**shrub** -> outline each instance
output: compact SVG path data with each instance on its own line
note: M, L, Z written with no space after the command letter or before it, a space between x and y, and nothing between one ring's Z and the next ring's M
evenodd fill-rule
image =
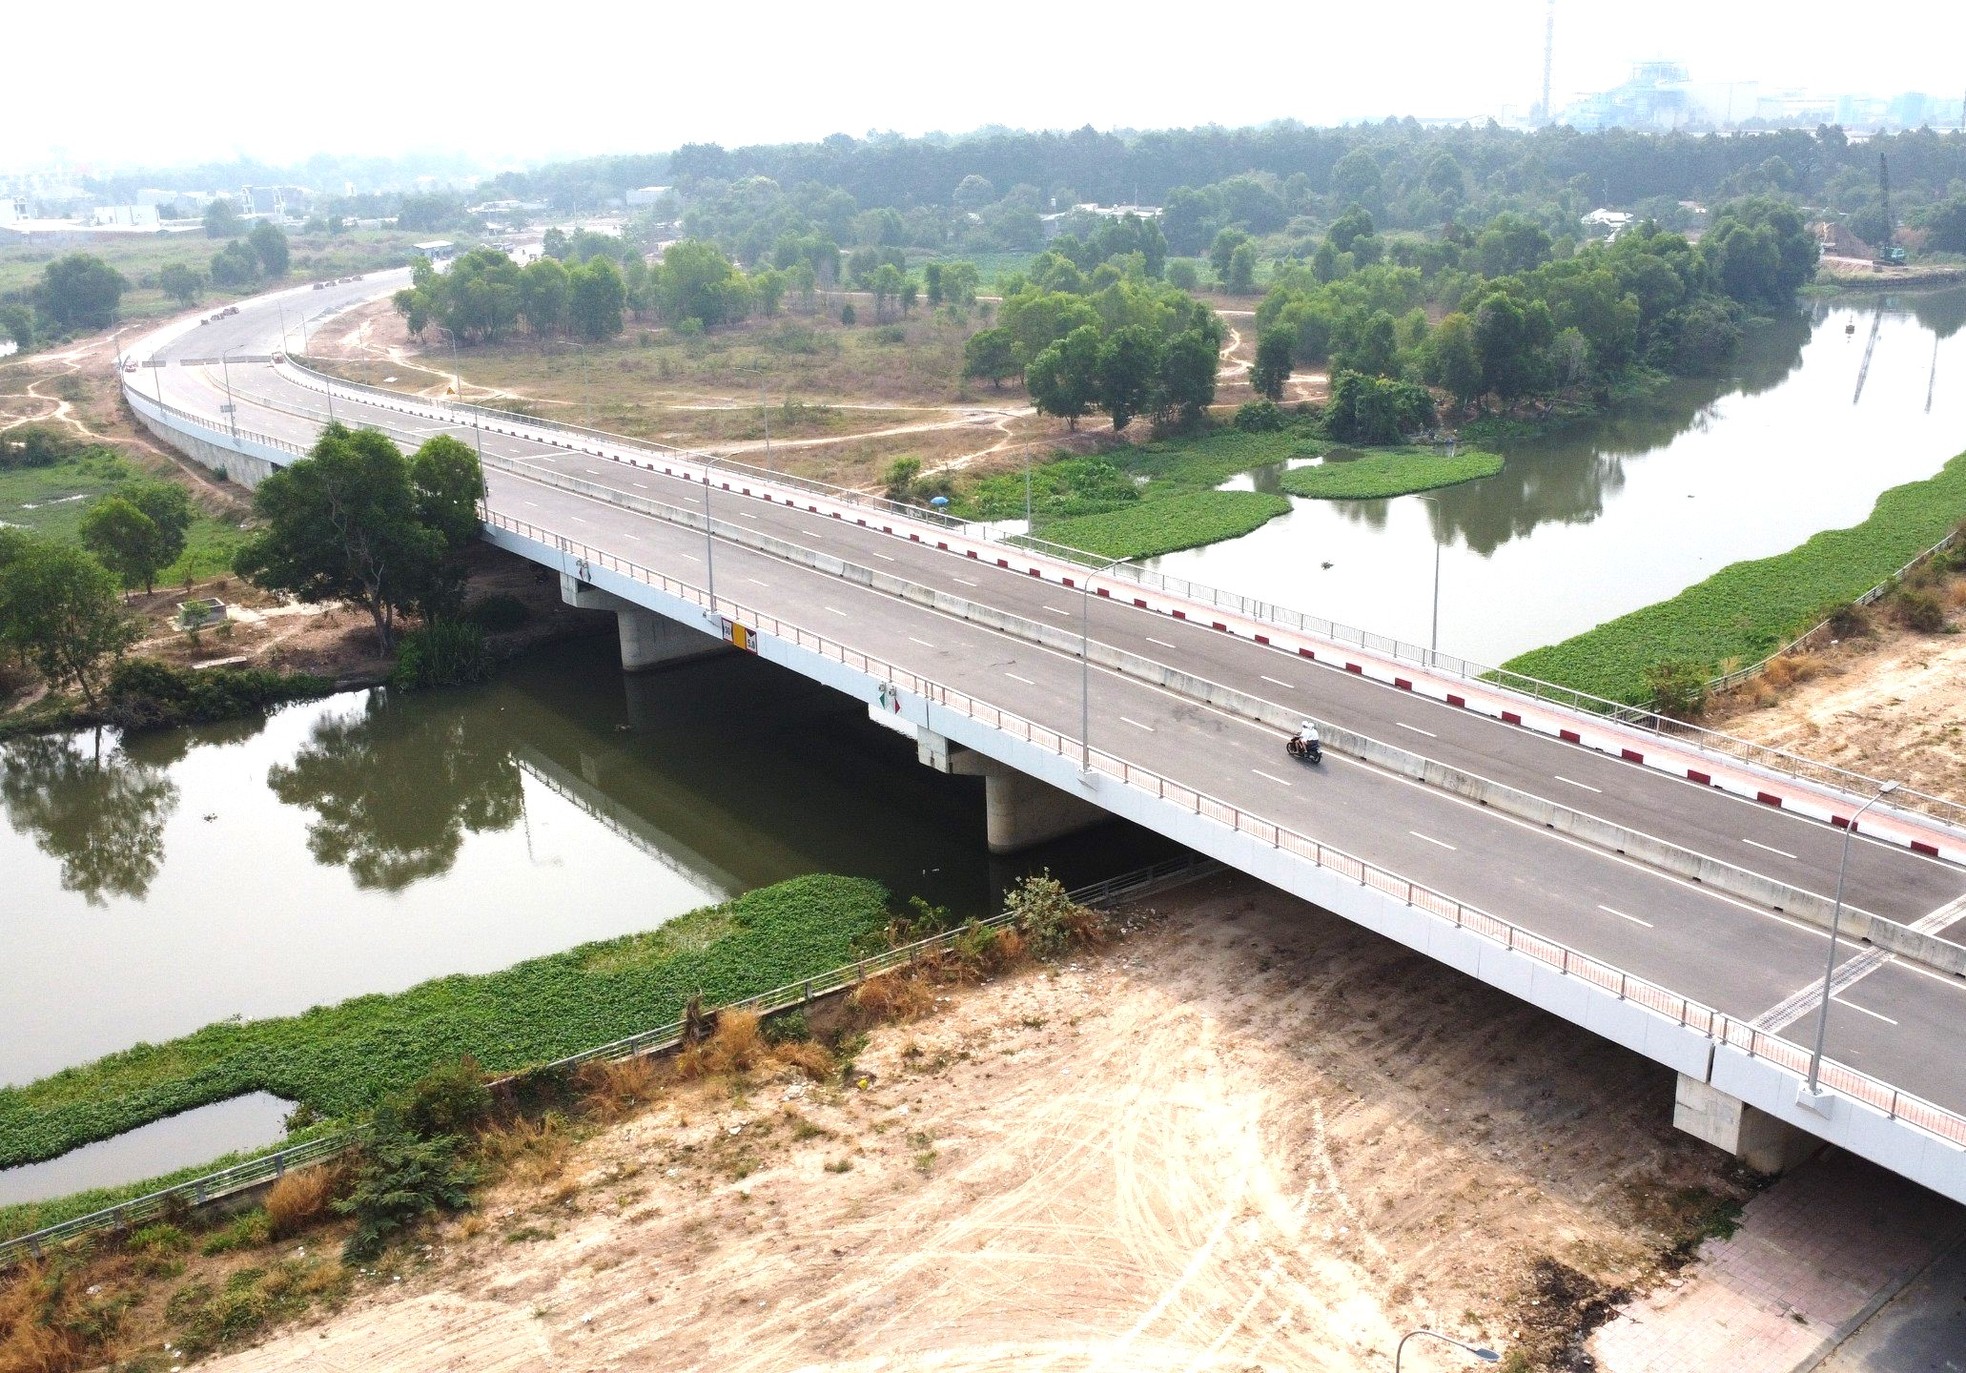
M203 670L180 669L154 659L132 657L117 665L111 675L104 711L110 722L127 729L146 729L222 721L256 713L286 702L326 694L333 686L327 679L304 673L286 674L262 669L225 666Z
M79 453L84 446L63 432L50 426L31 424L12 428L0 435L0 471L51 466Z
M271 1234L267 1213L263 1209L255 1208L236 1217L232 1222L211 1234L200 1246L200 1253L208 1257L244 1249L255 1248L270 1242Z
M681 1051L675 1061L676 1075L684 1080L749 1072L770 1056L770 1051L759 1029L759 1017L755 1011L725 1009L716 1013L714 1029L706 1039Z
M482 627L468 620L434 620L401 636L397 662L390 679L392 685L407 690L469 684L484 680L490 674L491 664Z
M296 1170L281 1177L268 1192L264 1203L270 1238L277 1239L290 1237L309 1227L326 1214L340 1182L339 1170L331 1166L323 1165Z
M1664 659L1653 664L1645 671L1645 683L1650 706L1654 711L1672 718L1690 720L1697 718L1705 706L1707 694L1707 679L1699 665L1680 659Z
M449 1134L430 1139L417 1139L386 1113L380 1113L374 1131L358 1155L350 1195L333 1203L336 1212L354 1217L356 1224L344 1245L345 1261L371 1260L404 1228L438 1211L461 1211L471 1206L470 1189L478 1181L479 1171L459 1157L461 1140Z
M763 1022L761 1031L767 1043L776 1048L787 1044L807 1042L812 1038L808 1016L802 1011L795 1010L778 1014Z
M415 1136L426 1139L446 1135L469 1135L479 1130L490 1117L493 1099L479 1063L467 1054L451 1062L436 1066L416 1081L401 1098L399 1105L401 1123Z
M1842 639L1869 636L1872 628L1872 621L1868 606L1852 601L1834 608L1826 619L1833 638Z
M1014 917L1014 926L1028 942L1031 952L1041 959L1054 958L1075 944L1098 942L1105 935L1105 920L1097 912L1070 900L1062 885L1046 871L1041 874L1026 877L1009 893L1006 904Z
M1903 588L1895 596L1897 612L1908 628L1921 633L1938 633L1946 628L1945 606L1931 592L1917 588Z
M581 1066L576 1076L576 1084L583 1094L589 1110L609 1118L652 1101L659 1090L660 1076L654 1063L645 1055L637 1055L621 1060L595 1060Z
M523 626L530 618L531 612L524 602L511 594L499 593L478 599L469 605L463 615L466 620L488 634L509 632Z
M1246 433L1270 433L1283 431L1287 423L1286 417L1276 402L1266 399L1245 402L1237 410L1233 419L1234 428Z
M820 1082L831 1080L838 1071L838 1065L832 1054L823 1046L812 1042L780 1044L774 1051L774 1057L779 1061L798 1070L811 1081Z
M911 1020L926 1013L933 1004L932 994L918 979L912 978L899 971L889 971L867 979L851 994L848 1005L867 1019L876 1022Z

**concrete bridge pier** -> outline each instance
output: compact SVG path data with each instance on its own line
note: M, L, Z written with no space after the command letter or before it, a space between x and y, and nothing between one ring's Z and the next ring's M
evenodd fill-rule
M1106 811L986 756L964 748L926 729L917 729L918 758L924 765L952 775L981 776L985 781L986 837L990 854L1006 854L1094 826L1110 818Z
M1780 1174L1809 1158L1824 1141L1683 1072L1678 1076L1674 1114L1674 1126L1732 1154L1757 1171L1766 1174Z
M724 651L730 646L684 624L661 616L563 573L560 577L562 601L577 608L609 610L616 614L622 667L625 672L639 672Z

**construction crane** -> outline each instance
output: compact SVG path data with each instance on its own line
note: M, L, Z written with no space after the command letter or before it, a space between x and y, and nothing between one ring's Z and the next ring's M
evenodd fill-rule
M1906 254L1904 249L1895 245L1893 223L1890 204L1890 184L1888 168L1888 158L1880 151L1880 185L1884 228L1874 259L1874 266L1903 266L1906 261Z

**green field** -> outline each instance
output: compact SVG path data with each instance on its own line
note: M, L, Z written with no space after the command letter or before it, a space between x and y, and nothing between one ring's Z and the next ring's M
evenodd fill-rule
M225 245L196 230L187 233L74 235L57 245L31 241L0 246L0 296L36 286L47 263L74 251L99 257L120 272L130 284L119 307L119 317L126 320L165 316L183 308L157 288L157 275L166 265L183 264L209 274L210 259ZM429 235L408 231L384 230L352 230L337 235L290 235L291 258L288 283L351 275L408 263L410 244ZM270 288L263 281L234 292L207 286L199 303L230 301Z
M883 925L887 893L871 880L818 875L792 879L670 921L649 932L593 943L488 974L437 979L394 995L364 996L295 1016L249 1022L225 1021L159 1045L142 1045L19 1087L0 1089L0 1168L43 1159L192 1108L261 1089L304 1104L326 1119L359 1118L382 1094L404 1087L439 1062L471 1053L492 1073L504 1073L569 1055L675 1020L692 993L716 1006L848 963L854 941ZM24 1206L0 1210L0 1234L48 1223L48 1207Z
M1070 518L1041 526L1040 538L1112 558L1136 559L1152 557L1245 535L1289 509L1287 498L1257 491L1194 491L1140 501L1107 512Z
M1434 489L1494 475L1501 470L1504 461L1499 455L1478 450L1461 451L1451 458L1431 448L1406 447L1363 451L1351 460L1285 470L1280 479L1284 490L1292 495L1324 499L1381 499Z
M108 449L92 449L47 467L0 470L0 524L27 529L47 537L72 542L78 540L81 520L92 503L140 474L130 463ZM200 514L188 530L186 550L176 562L158 574L158 586L179 585L187 578L202 579L226 573L243 536L237 526Z
M1699 664L1709 676L1717 675L1723 663L1747 664L1760 660L1843 604L1880 583L1966 518L1966 454L1961 454L1931 478L1883 492L1869 518L1854 527L1818 533L1796 549L1770 558L1733 564L1669 600L1635 611L1563 642L1526 653L1505 664L1508 669L1623 702L1639 704L1649 699L1643 675L1649 666L1669 659Z

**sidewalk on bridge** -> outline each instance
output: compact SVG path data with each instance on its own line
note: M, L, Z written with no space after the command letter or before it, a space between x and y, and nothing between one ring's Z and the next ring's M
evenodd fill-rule
M1811 1368L1940 1257L1966 1239L1966 1209L1847 1153L1831 1150L1794 1171L1748 1204L1733 1237L1706 1241L1694 1263L1663 1287L1632 1302L1594 1336L1590 1346L1605 1373L1680 1373L1724 1369L1732 1373L1794 1373Z

